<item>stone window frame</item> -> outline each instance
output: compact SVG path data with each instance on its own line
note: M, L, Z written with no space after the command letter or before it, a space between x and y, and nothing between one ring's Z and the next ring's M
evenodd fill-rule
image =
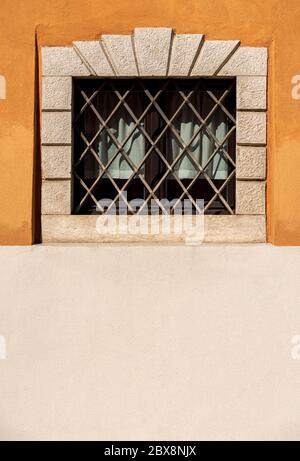
M71 215L72 104L72 77L177 77L181 78L212 77L235 77L237 83L236 132L236 210L234 215L204 215L204 243L266 243L266 211L267 117L267 87L268 49L264 47L242 47L239 40L205 40L204 34L177 34L170 28L135 28L133 35L102 35L100 40L86 41L75 41L71 47L42 47L42 132L41 136L42 168L42 243L109 242L137 242L141 241L170 242L183 242L183 236L150 235L146 236L132 235L102 235L96 232L96 221L100 216Z

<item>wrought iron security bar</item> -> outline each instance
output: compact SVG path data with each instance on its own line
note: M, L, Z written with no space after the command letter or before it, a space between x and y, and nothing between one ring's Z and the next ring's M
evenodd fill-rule
M155 204L159 214L173 214L185 199L190 202L192 212L198 212L197 200L204 200L204 213L209 214L234 214L235 200L235 80L228 79L74 79L73 92L73 162L72 169L73 191L73 214L101 214L109 212L114 206L119 211L120 198L126 204L128 214L146 213L151 202ZM136 208L133 203L134 199L143 199L142 205ZM108 207L101 206L103 199L110 199ZM167 208L163 199L167 199L172 204Z

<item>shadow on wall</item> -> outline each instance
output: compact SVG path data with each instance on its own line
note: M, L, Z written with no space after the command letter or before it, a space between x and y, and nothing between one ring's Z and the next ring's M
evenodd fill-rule
M40 113L39 90L39 61L37 36L36 35L35 50L35 64L34 87L34 125L33 164L33 191L32 198L33 196L32 213L32 243L41 243L41 147L40 124Z

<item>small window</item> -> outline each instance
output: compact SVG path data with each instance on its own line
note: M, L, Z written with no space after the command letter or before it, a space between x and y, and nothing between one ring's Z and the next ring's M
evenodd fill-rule
M128 214L143 213L152 200L159 204L159 212L173 214L181 201L190 200L192 213L197 209L197 200L204 200L204 214L233 214L235 210L235 107L235 79L73 79L73 121L72 214L101 214L105 211L97 206L100 200L109 199L118 211L120 197L126 193L127 204L134 199L144 199L144 205L137 210L129 206ZM173 204L167 211L162 204L165 198Z

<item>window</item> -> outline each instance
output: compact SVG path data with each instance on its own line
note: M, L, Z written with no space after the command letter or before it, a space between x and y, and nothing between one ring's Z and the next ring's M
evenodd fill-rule
M159 232L143 224L152 221L146 216L138 219L137 215L148 214L157 223L181 221L175 215L187 215L187 221L196 222L198 208L205 212L203 242L252 243L266 242L267 109L268 48L243 46L238 40L207 40L203 34L178 34L170 28L135 28L130 35L102 35L95 40L74 41L71 46L42 46L41 51L41 89L42 93L41 138L42 177L41 200L42 241L48 243L67 242L71 243L84 242L99 243L108 242L183 242L188 236L188 231L165 233L161 224ZM114 221L120 226L114 230L104 226L110 221ZM136 234L139 221L143 223ZM164 219L161 215L172 215Z
M193 214L197 209L197 200L204 200L204 214L235 214L235 151L236 139L235 102L236 86L235 79L110 79L73 79L73 97L72 214L101 214L108 210L98 205L99 200L110 199L110 206L118 207L121 194L128 208L128 214L143 213L152 200L156 204L160 213L174 213L182 200L189 200ZM144 200L144 204L136 210L129 202L138 198ZM173 204L167 210L162 199L166 199Z

